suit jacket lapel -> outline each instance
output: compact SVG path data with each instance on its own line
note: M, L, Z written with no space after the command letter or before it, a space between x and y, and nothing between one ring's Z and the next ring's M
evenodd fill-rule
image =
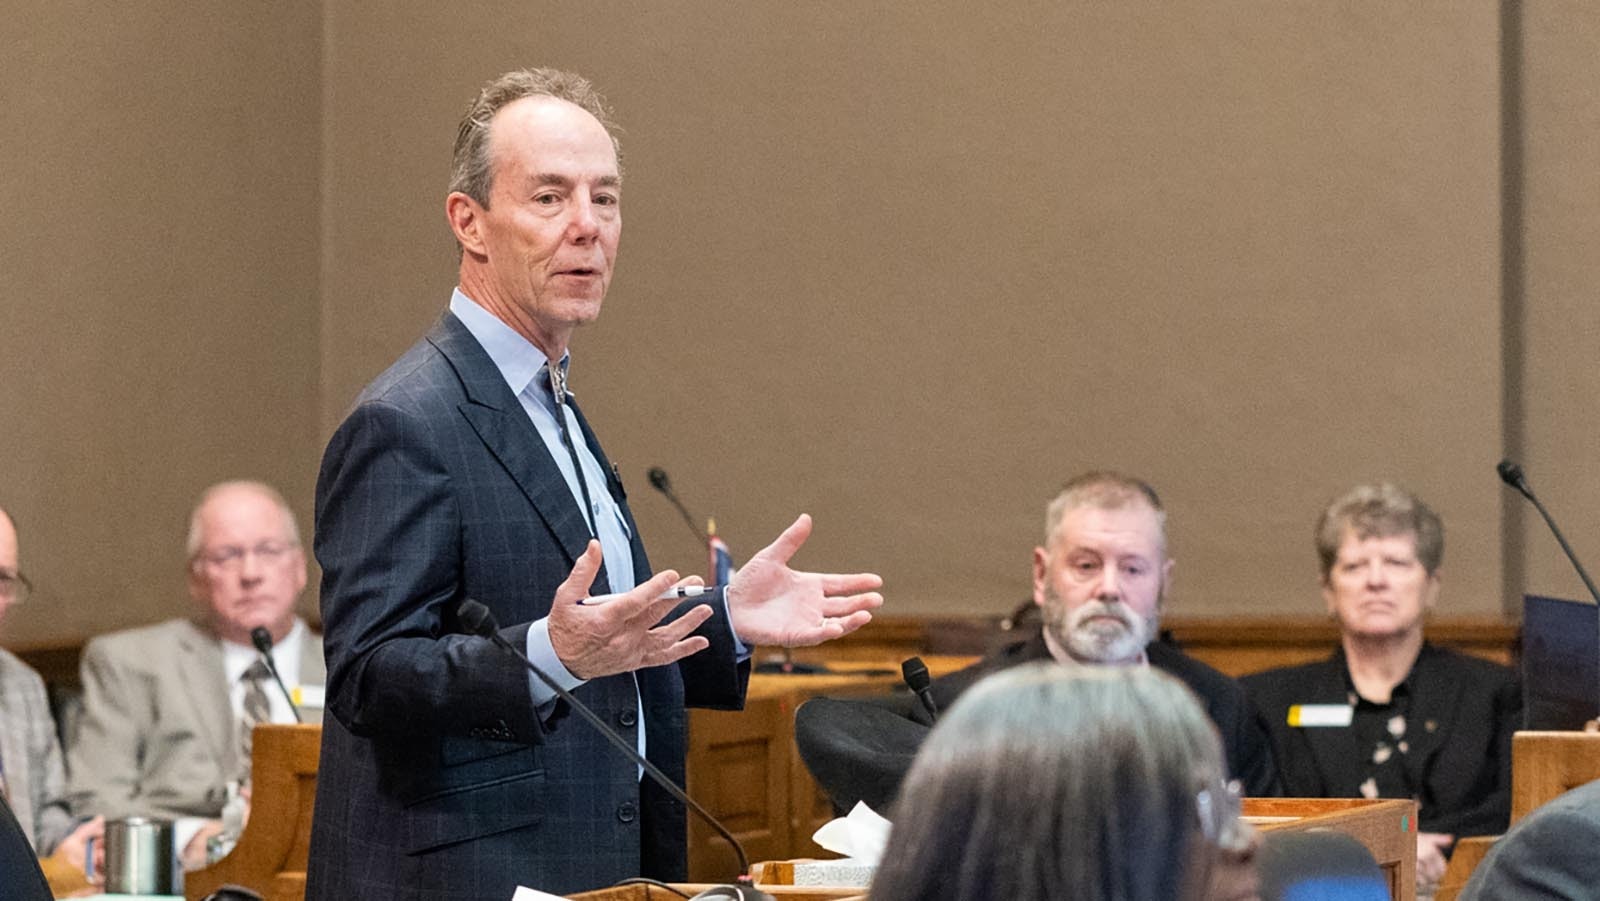
M219 641L195 624L185 622L178 644L179 650L176 666L183 695L194 712L193 720L224 774L238 771L238 745L233 708Z
M565 551L569 564L583 553L591 532L561 473L521 405L486 352L461 322L447 311L426 338L448 359L461 381L467 400L458 407L478 436L514 480ZM604 565L594 581L597 586L608 585Z

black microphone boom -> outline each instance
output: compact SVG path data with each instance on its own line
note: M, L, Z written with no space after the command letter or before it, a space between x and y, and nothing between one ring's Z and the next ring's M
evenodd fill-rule
M931 694L931 679L928 669L920 657L913 656L902 662L902 675L905 682L921 702L933 722L937 722L938 716L937 708Z
M754 899L767 896L754 889L750 882L748 858L740 842L713 816L646 758L638 753L637 748L612 729L598 715L529 660L526 655L498 633L498 626L492 613L483 603L467 598L458 606L458 620L471 634L485 638L515 656L524 666L577 712L605 738L639 766L657 784L695 813L729 843L737 858L740 874L736 880L741 889L740 897Z
M1528 499L1541 515L1596 603L1600 606L1600 592L1551 516L1532 490L1528 483L1521 467L1512 461L1504 459L1495 467L1501 479Z
M665 496L677 510L691 530L700 541L709 541L709 536L697 526L694 518L673 492L668 474L662 467L651 467L648 471L647 476L652 487Z
M261 656L274 680L288 703L297 723L302 723L303 719L292 695L286 687L279 674L271 655L272 643L271 635L268 629L262 626L258 626L251 630L250 637L255 648Z

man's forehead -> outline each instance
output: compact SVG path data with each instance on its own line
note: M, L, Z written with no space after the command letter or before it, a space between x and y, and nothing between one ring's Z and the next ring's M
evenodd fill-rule
M489 150L496 167L522 166L528 174L555 172L552 161L582 157L599 158L603 177L615 180L619 175L614 143L603 125L591 114L571 102L547 95L520 98L500 109L490 121Z
M1073 547L1098 547L1105 546L1124 551L1158 556L1164 551L1165 535L1160 513L1147 504L1133 502L1112 508L1090 505L1075 507L1064 512L1057 531L1055 542L1058 549L1067 550Z

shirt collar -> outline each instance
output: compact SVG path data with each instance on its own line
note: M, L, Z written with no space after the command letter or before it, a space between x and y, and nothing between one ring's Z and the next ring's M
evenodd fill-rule
M289 633L273 646L272 653L274 664L284 678L292 684L298 680L298 650L306 627L303 621L297 617ZM221 640L224 662L224 671L230 686L239 681L247 669L261 658L256 649L225 640ZM286 660L290 656L294 657L294 661Z
M539 383L538 397L549 395L548 360L540 349L500 319L467 296L457 287L452 293L449 309L463 324L489 356L514 394L520 395L537 379ZM559 362L563 375L569 370L570 351L564 352Z

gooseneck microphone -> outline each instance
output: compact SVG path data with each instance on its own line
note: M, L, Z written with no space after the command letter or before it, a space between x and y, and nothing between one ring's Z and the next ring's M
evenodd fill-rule
M297 723L302 723L303 719L292 695L286 687L279 674L272 657L271 652L273 642L269 630L261 625L251 629L250 635L252 643L264 662L269 672L288 703Z
M933 722L937 722L938 712L931 691L931 677L925 664L920 657L914 656L903 661L901 667L904 681L917 697Z
M459 605L457 613L460 623L470 634L485 638L512 655L628 758L637 764L658 785L691 810L728 842L735 853L740 871L732 893L712 889L702 893L706 897L742 898L750 901L771 900L770 896L755 888L749 874L749 860L741 844L726 827L694 800L671 779L637 751L636 746L617 733L586 705L561 686L528 658L525 653L501 636L493 614L485 605L472 599L466 599Z
M1600 592L1551 516L1532 490L1521 467L1508 459L1503 459L1496 467L1498 475L1506 484L1515 489L1529 501L1541 515L1596 603L1600 606Z
M658 466L649 468L647 476L652 487L665 496L676 509L698 540L707 541L710 537L697 526L695 520L673 491L667 472L662 468Z

